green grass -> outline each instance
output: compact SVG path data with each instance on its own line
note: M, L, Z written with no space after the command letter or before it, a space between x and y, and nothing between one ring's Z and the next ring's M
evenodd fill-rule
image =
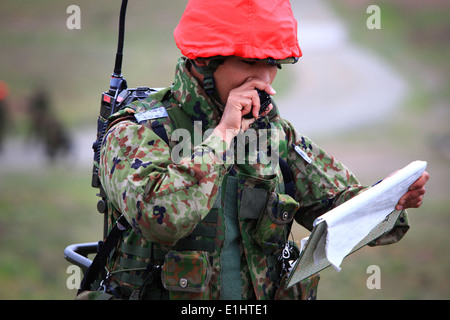
M444 30L450 30L448 16L450 5L435 8L431 5L417 5L418 1L380 2L382 30L368 30L365 23L368 16L365 11L370 2L344 1L344 4L329 1L347 22L353 39L361 45L368 47L394 65L397 71L407 79L411 90L402 107L382 123L368 126L362 131L349 132L331 137L319 142L330 152L334 154L355 171L362 182L368 184L415 159L428 160L428 171L431 175L424 204L420 209L409 209L411 228L399 243L384 247L364 248L345 260L339 273L330 268L322 272L322 282L317 296L321 299L448 299L450 295L450 257L448 253L450 217L450 201L448 197L448 183L450 176L448 165L450 160L435 142L436 137L445 137L449 135L448 120L449 90L449 68L448 57L450 46L445 41ZM369 290L365 284L369 275L366 271L369 265L378 265L381 270L381 290Z
M76 1L81 11L81 30L69 30L66 26L66 19L70 16L66 12L68 3L52 0L41 2L4 0L0 12L0 36L2 47L0 54L0 77L9 82L11 89L11 99L26 108L26 101L38 86L44 86L50 90L56 111L64 122L71 126L93 123L98 111L101 92L109 89L109 77L113 70L117 41L120 1ZM173 66L179 54L173 40L172 31L185 6L185 0L152 2L140 0L129 3L127 12L123 72L131 87L142 85L159 87L168 85L172 82L174 70Z
M81 30L68 30L66 24L68 3L54 0L34 1L20 1L6 0L1 3L0 18L0 79L6 81L11 89L8 101L11 120L9 124L9 135L25 135L29 130L29 119L27 113L30 99L37 88L44 87L50 92L52 113L68 128L92 127L96 125L101 93L109 88L109 76L113 71L117 40L120 1L76 1L81 11ZM98 241L102 235L103 218L96 210L96 190L90 187L90 169L80 169L64 168L62 163L53 168L25 169L21 172L1 168L0 178L0 299L73 299L75 292L66 288L68 262L63 259L63 251L66 246L74 243ZM184 0L164 1L136 1L128 3L123 69L123 73L130 87L145 85L159 87L169 85L173 81L174 64L180 55L173 40L172 32L186 4Z
M1 172L0 187L2 194L0 200L0 251L2 255L0 261L0 299L65 299L73 297L75 293L66 289L66 270L69 263L63 259L63 251L66 246L73 243L97 241L102 237L102 217L95 210L96 198L94 189L89 187L89 172L71 172L64 168L57 168L51 171L46 169L39 172L11 173Z
M357 1L345 0L341 2L327 1L344 19L349 27L351 38L362 45L370 48L386 59L395 66L396 70L409 79L410 84L414 86L412 93L417 97L431 99L436 95L448 101L450 97L450 92L448 85L450 78L450 65L447 60L450 53L449 35L450 31L450 24L448 18L450 11L450 5L444 1L433 1L425 3L417 0L406 0L382 1L378 3L374 3L367 0ZM369 30L366 26L366 21L369 16L366 12L366 8L371 4L375 4L380 7L381 17L381 29Z
M410 217L412 228L400 242L394 245L379 247L365 247L344 260L341 272L336 272L331 267L321 272L322 282L319 291L319 298L324 299L448 299L449 295L450 280L448 276L450 269L450 257L444 253L448 243L447 229L448 225L448 212L441 211L442 205L448 205L448 201L440 203L426 204L419 212L411 210ZM381 273L381 289L368 289L366 283L369 276L366 269L371 265L376 265L380 267ZM430 214L434 210L439 210L436 214Z

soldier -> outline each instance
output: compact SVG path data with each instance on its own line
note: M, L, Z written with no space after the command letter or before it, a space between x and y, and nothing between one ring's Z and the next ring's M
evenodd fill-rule
M2 151L3 143L7 132L8 120L7 98L9 93L9 87L5 82L1 81L0 82L0 152Z
M48 160L54 161L58 155L63 156L69 152L71 145L71 140L67 131L59 119L55 116L55 112L52 110L49 95L46 89L40 86L35 92L30 100L29 113L33 138L40 140L43 144Z
M100 283L108 297L162 299L315 299L319 276L315 275L287 289L284 281L289 261L297 259L298 251L290 235L291 224L295 222L310 230L316 218L366 189L346 167L306 137L297 132L290 123L282 118L273 100L268 109L259 115L260 97L256 88L272 96L276 94L271 85L281 65L293 63L302 55L297 40L297 24L288 1L212 1L190 0L174 33L176 43L184 57L179 59L173 84L144 100L135 102L109 119L110 125L101 149L100 179L108 197L109 223L110 229L123 216L131 226L125 232L106 265L107 273ZM424 173L398 203L397 210L420 206L429 174ZM376 244L386 244L400 240L409 228L407 215L404 210L389 236L377 239ZM244 135L248 137L246 144L240 148L238 139ZM288 256L282 255L283 249L288 251ZM92 288L98 289L99 281ZM101 294L88 293L91 297Z

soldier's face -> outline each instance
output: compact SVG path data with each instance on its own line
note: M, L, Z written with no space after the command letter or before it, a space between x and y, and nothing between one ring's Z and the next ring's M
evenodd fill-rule
M250 78L255 78L263 81L271 85L276 76L278 68L275 66L270 65L263 61L255 59L249 59L237 57L228 57L216 70L214 73L214 78L215 84L222 102L226 103L230 91L240 86Z

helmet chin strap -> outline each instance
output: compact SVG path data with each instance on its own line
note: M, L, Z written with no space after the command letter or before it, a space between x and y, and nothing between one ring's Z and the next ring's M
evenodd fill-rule
M199 66L195 60L189 59L190 63L194 67L196 71L204 76L203 83L203 87L206 93L222 104L225 104L221 100L218 92L215 86L213 74L219 66L224 62L225 58L215 58L210 60L208 64L204 66Z

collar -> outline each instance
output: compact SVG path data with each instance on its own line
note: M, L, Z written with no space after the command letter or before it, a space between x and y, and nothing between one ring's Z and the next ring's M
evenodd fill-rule
M176 68L174 82L171 88L174 97L177 102L190 117L195 121L201 121L204 132L205 131L216 126L219 122L223 112L223 105L213 99L208 95L194 76L188 70L186 58L182 57L178 60Z
M190 72L187 66L188 61L185 57L181 57L178 61L176 68L174 82L171 87L173 94L173 96L177 103L183 109L186 114L190 116L193 121L202 121L202 131L204 132L209 129L217 126L223 113L224 106L219 102L207 94L201 85L197 80ZM269 122L277 120L279 115L275 102L273 102L273 108L267 117L256 120L252 126L254 129L271 127L270 126Z

